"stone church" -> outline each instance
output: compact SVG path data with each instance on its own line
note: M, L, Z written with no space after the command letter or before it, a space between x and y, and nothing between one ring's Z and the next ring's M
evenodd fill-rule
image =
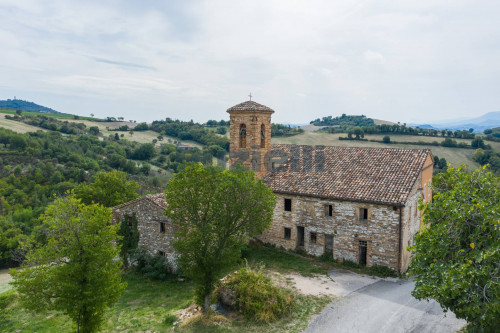
M432 199L431 184L433 169L433 158L431 152L425 149L348 147L271 144L271 117L274 111L270 108L252 101L247 101L227 109L230 116L230 165L241 163L254 172L278 196L271 227L258 237L261 241L290 249L301 249L313 255L331 254L335 260L350 260L367 266L378 265L388 266L398 272L405 272L409 265L410 253L407 249L421 226L418 201L421 197L424 202ZM175 255L171 246L173 230L167 218L162 215L165 203L162 194L137 199L114 208L115 218L136 213L140 235L139 244L147 247L150 252L164 255L171 261L175 261ZM155 199L159 203L152 208L151 204Z

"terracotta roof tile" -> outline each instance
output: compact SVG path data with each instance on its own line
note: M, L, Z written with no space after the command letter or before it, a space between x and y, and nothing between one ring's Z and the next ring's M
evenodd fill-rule
M275 112L271 108L255 102L253 101L246 101L244 102L236 105L228 109L227 108L227 112L236 111L256 111Z
M414 184L420 175L424 164L431 151L423 149L371 148L320 146L278 145L272 145L273 156L279 153L288 156L288 162L274 171L269 173L263 177L263 181L276 192L352 201L357 201L393 205L404 205ZM325 162L321 162L323 154Z
M142 200L147 200L160 207L161 208L165 209L168 207L167 206L164 193L157 193L155 194L148 194L141 197L124 203L117 206L113 207L113 209L117 209L131 204Z

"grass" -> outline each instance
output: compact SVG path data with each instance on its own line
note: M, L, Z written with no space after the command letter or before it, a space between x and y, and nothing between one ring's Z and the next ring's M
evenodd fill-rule
M109 311L108 318L103 328L103 332L136 332L140 331L163 332L254 332L258 331L277 332L299 332L306 328L310 317L323 309L333 298L329 296L306 296L295 293L296 301L296 306L290 314L270 324L262 324L247 319L236 313L231 313L226 319L219 316L211 315L195 318L184 327L174 327L176 311L190 306L194 299L194 284L188 280L180 281L174 278L164 281L152 281L134 273L126 273L124 279L128 285L124 293ZM72 322L67 316L53 312L32 314L20 308L15 290L11 290L0 294L8 299L6 310L0 309L0 332L52 332L57 331L64 332L72 330ZM260 245L254 245L247 252L247 259L250 265L257 265L264 264L267 269L284 273L293 272L308 276L314 274L325 274L331 265L319 262L311 258L302 257L295 254Z
M298 255L290 252L259 244L254 244L246 257L246 258L251 267L260 264L264 264L265 268L271 270L284 274L293 272L298 273L304 276L311 276L317 274L327 274L327 271L332 267L332 263L319 262L317 259Z

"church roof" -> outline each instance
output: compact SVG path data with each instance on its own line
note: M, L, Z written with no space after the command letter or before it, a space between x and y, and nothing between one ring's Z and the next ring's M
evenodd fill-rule
M249 111L268 112L275 112L272 109L264 105L257 103L253 101L246 101L244 102L233 106L228 109L227 108L227 112L238 111Z
M272 146L272 155L276 157L278 153L283 156L287 156L288 162L262 177L264 183L277 193L300 195L350 201L365 202L400 206L404 205L415 183L421 174L422 168L431 151L424 149L380 148L356 147L314 146L276 144Z

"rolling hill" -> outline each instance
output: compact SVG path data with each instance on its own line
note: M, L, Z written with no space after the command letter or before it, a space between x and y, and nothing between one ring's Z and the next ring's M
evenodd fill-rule
M32 102L16 99L8 99L6 100L0 100L0 109L4 108L9 109L27 111L37 112L52 113L61 113L57 111L47 107Z

